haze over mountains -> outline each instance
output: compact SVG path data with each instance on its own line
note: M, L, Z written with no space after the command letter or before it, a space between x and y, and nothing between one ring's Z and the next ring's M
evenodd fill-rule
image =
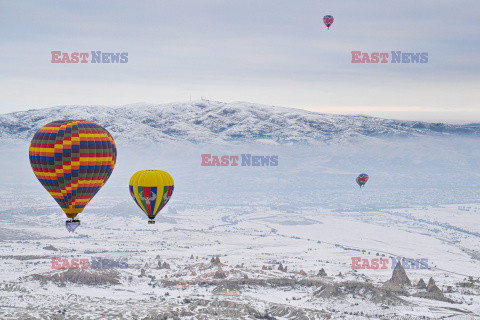
M157 105L147 104L135 104L116 107L98 106L59 106L50 108L24 111L0 115L0 139L5 140L15 139L29 140L40 127L52 121L62 119L83 119L97 122L106 128L118 142L146 143L172 141L187 141L193 143L205 143L256 142L276 144L328 142L341 142L356 138L426 136L480 136L480 124L459 125L410 121L392 120L360 115L356 116L348 115L322 114L299 109L275 107L243 102L228 103L202 100L198 101Z
M119 107L65 106L0 115L0 268L0 319L79 319L84 317L107 319L362 319L478 319L480 315L480 226L479 222L480 154L478 148L480 125L455 125L389 120L365 116L332 115L244 103L198 101L161 105L139 104ZM28 154L29 139L42 126L52 121L65 118L84 119L98 122L112 133L118 145L118 160L111 178L80 215L81 225L73 235L65 229L65 216L56 203L38 182L31 169ZM152 226L130 196L128 185L133 172L144 169L160 169L169 172L175 180L175 191L171 200ZM222 155L278 155L278 166L201 166L201 154ZM54 256L66 259L128 259L128 269L52 270ZM429 269L409 269L392 273L393 258L428 259ZM388 269L352 269L352 256L367 260L389 258ZM371 179L362 190L354 181L360 172L367 172Z

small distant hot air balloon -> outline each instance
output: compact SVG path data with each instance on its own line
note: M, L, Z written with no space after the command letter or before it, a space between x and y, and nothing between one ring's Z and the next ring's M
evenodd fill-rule
M42 127L33 137L29 149L30 164L38 180L57 202L69 219L66 223L66 227L69 232L73 232L81 223L75 217L80 213L106 182L112 173L116 162L117 151L114 140L108 131L101 126L93 122L81 120L62 120L52 122Z
M161 170L142 170L135 173L130 179L129 186L130 193L135 202L147 215L149 219L148 224L155 224L154 220L158 212L167 204L171 197L174 189L174 181L170 174Z
M367 174L363 173L361 173L356 179L357 184L361 187L360 188L366 184L369 178L369 176Z
M327 27L329 30L329 27L333 24L334 20L334 17L330 15L327 15L323 17L323 21L324 23Z

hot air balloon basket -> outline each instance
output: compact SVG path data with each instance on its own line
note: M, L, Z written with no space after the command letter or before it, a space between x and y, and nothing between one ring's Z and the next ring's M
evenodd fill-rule
M154 220L150 220L149 219L148 224L155 224L155 221Z
M70 219L66 221L66 227L69 232L74 232L79 225L80 227L80 220L72 219Z

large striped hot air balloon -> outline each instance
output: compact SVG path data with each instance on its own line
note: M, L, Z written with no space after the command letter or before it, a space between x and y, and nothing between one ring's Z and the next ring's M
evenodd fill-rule
M30 162L34 173L40 182L58 203L69 219L66 223L67 229L72 232L80 225L80 221L75 218L85 207L110 177L115 166L117 154L115 142L109 132L99 125L93 122L81 120L58 120L50 123L42 127L33 137L29 148Z
M130 193L135 202L147 215L149 219L148 223L155 224L154 220L158 212L167 204L171 197L174 189L174 181L170 174L161 170L142 170L135 173L130 179L129 186Z

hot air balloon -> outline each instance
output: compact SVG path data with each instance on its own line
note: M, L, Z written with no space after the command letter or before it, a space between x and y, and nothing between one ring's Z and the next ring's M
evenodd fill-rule
M130 179L129 186L130 193L135 202L147 215L149 219L148 224L155 224L154 220L157 214L168 202L172 195L174 188L174 181L170 174L161 170L142 170L135 173Z
M333 24L334 20L334 17L330 15L327 15L323 17L323 21L324 23L327 27L329 30L329 27Z
M357 184L361 187L360 188L366 184L369 178L369 176L367 174L363 173L361 173L356 179Z
M29 150L30 163L34 173L40 182L56 201L69 219L66 223L66 227L69 232L73 232L80 224L79 220L75 219L78 214L82 212L85 207L110 177L115 166L117 154L115 142L110 133L101 126L93 122L81 120L58 120L44 126L36 133L32 139Z

